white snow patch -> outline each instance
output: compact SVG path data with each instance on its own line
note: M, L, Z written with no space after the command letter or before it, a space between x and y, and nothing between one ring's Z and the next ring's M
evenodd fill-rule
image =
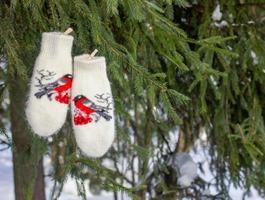
M216 86L217 86L218 83L212 75L210 75L210 79L215 87Z
M51 136L50 135L47 139L49 143L53 142L53 137Z
M212 19L215 21L220 21L222 17L222 12L220 10L220 4L218 4L214 10L212 14Z
M252 20L251 20L246 23L250 24L254 24L256 23Z
M0 60L0 69L6 69L7 64L5 63L7 62L1 62Z
M169 140L168 138L170 149L173 151L175 149L179 138L179 129L178 127L172 131L169 132Z
M58 158L59 164L63 165L64 163L64 157L61 155L60 154Z
M147 28L150 30L154 29L153 28L150 23L146 23Z
M1 152L0 153L0 189L1 199L6 200L14 200L14 195L13 176L13 170L12 157L12 153L10 148L6 150Z
M176 156L172 162L172 166L177 170L179 174L178 183L181 187L189 187L194 180L197 176L197 166L195 162L193 160L191 156L187 153L186 153L180 152L182 153L177 153Z
M250 53L253 60L253 64L256 65L258 64L258 60L257 56L255 52L251 50L251 52Z
M62 141L61 140L58 144L58 145L61 149L64 145L64 142Z
M206 131L204 127L202 127L200 131L199 138L202 142L207 142L207 135Z
M224 20L223 19L220 23L216 22L214 22L214 25L219 28L223 28L228 26L228 22Z

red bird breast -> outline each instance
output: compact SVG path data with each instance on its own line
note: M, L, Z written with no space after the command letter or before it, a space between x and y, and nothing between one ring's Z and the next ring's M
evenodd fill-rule
M109 115L109 110L113 109L110 107L111 103L110 101L109 103L110 98L109 96L105 98L104 97L105 102L105 106L103 105L102 104L102 100L97 102L101 102L101 105L98 105L83 95L78 95L73 99L75 108L74 112L74 116L73 120L75 125L83 125L89 123L93 122L92 121L96 122L101 119L99 118L103 118L107 121L111 121L112 117L113 116ZM95 98L97 100L101 100L97 98L103 97L104 94L100 95L96 95Z
M70 90L72 86L72 76L71 74L67 74L52 82L47 83L43 83L43 81L47 82L47 80L52 80L53 76L56 75L54 72L47 71L47 75L46 73L45 75L43 70L37 71L40 75L39 79L37 76L36 80L37 80L39 84L35 86L39 88L38 92L35 93L36 98L40 99L44 96L48 96L47 97L51 102L54 98L57 102L64 104L69 104L70 94Z
M65 83L54 88L54 91L58 92L57 93L56 97L55 95L55 100L61 103L68 104L69 104L70 94L70 89L72 85L72 76L68 77L70 76L65 75L63 78L63 79Z
M87 114L90 114L96 112L96 110L92 109L89 107L83 104L88 100L86 98L82 98L80 99L75 102L75 106L79 109Z
M58 92L63 92L71 88L72 84L72 78L62 78L67 82L65 84L61 85L58 86L53 89Z

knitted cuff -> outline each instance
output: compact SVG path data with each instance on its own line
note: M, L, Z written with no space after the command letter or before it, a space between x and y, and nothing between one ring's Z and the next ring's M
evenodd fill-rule
M76 56L74 57L74 61L77 67L85 67L90 69L88 70L98 70L100 68L102 70L106 69L105 57L98 57L88 58L90 57L86 54L82 54L84 55ZM96 68L93 66L97 65L97 67Z
M88 74L86 73L84 74L83 72L85 71L89 71L91 75L92 74L93 74L97 76L106 76L106 62L104 57L97 57L89 58L87 54L82 54L84 55L76 56L74 58L74 75L79 76L83 76Z
M59 32L44 32L42 35L41 48L40 55L46 56L49 57L56 57L60 56L71 57L71 51L73 43L73 36L64 34Z

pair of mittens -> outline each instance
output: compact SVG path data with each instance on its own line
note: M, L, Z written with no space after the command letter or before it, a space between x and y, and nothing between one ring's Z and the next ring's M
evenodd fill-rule
M77 143L81 150L87 155L93 157L100 157L109 149L114 139L114 123L113 102L110 85L106 72L106 63L104 57L97 57L91 58L86 55L76 56L74 59L74 69L72 73L72 60L71 51L73 43L73 37L62 33L54 32L42 33L41 49L40 53L36 60L31 81L29 95L26 107L26 116L33 132L41 136L47 137L56 133L61 129L66 119L69 104L71 103L71 110L73 127Z

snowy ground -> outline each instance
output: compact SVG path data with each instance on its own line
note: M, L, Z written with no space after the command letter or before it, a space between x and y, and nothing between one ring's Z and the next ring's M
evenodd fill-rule
M204 173L203 173L198 170L198 173L201 178L208 182L210 182L213 180L214 176L214 175L210 169L209 162L206 161L211 159L209 155L203 146L199 144L196 149L196 154L193 150L190 154L195 162L197 163L199 162L203 163L203 166L202 167L204 171ZM231 184L229 191L229 193L232 199L235 200L239 200L243 199L243 195L244 191L242 189L238 188L236 188ZM245 197L245 200L264 200L264 198L261 198L256 190L252 188L251 191L251 193L249 197ZM214 187L210 187L208 192L213 195L216 194L217 194L217 192Z
M1 197L0 195L0 200L14 200L14 193L12 163L12 154L10 150L11 149L3 151L0 151L0 191ZM74 180L70 178L69 177L65 185L61 196L58 200L78 200L80 199L77 195L76 185ZM88 198L88 200L113 200L113 195L109 193L104 193L100 196L93 196L91 193L87 194ZM46 194L48 200L49 198L52 185L52 180L46 179ZM46 171L49 167L49 161L46 159L44 163L45 169ZM129 200L129 199L125 194L124 196L124 200Z
M0 151L0 188L1 200L14 200L13 174L12 167L12 158L11 149L3 151ZM74 180L68 178L63 190L62 194L59 200L77 200L81 199L77 196L77 192ZM199 162L207 160L207 154L203 150L198 147L197 152L190 152L195 162ZM208 162L204 162L203 167L206 174L199 173L199 176L205 180L210 181L214 176L211 172L207 163ZM89 192L88 196L88 200L113 200L112 194L108 193L104 193L100 196L93 196ZM229 192L234 200L238 200L242 199L243 192L242 190L231 187ZM254 189L252 191L251 197L247 197L246 200L260 200L264 199L260 197ZM49 196L52 185L52 181L46 178L46 192L48 198ZM45 158L44 161L45 171L49 170L49 159ZM215 191L214 188L210 188L209 192L214 195ZM125 196L123 200L128 200L131 199Z
M10 150L6 150L4 151L0 151L0 189L1 199L6 200L13 200L14 198L14 191L13 182L12 159L11 152Z

